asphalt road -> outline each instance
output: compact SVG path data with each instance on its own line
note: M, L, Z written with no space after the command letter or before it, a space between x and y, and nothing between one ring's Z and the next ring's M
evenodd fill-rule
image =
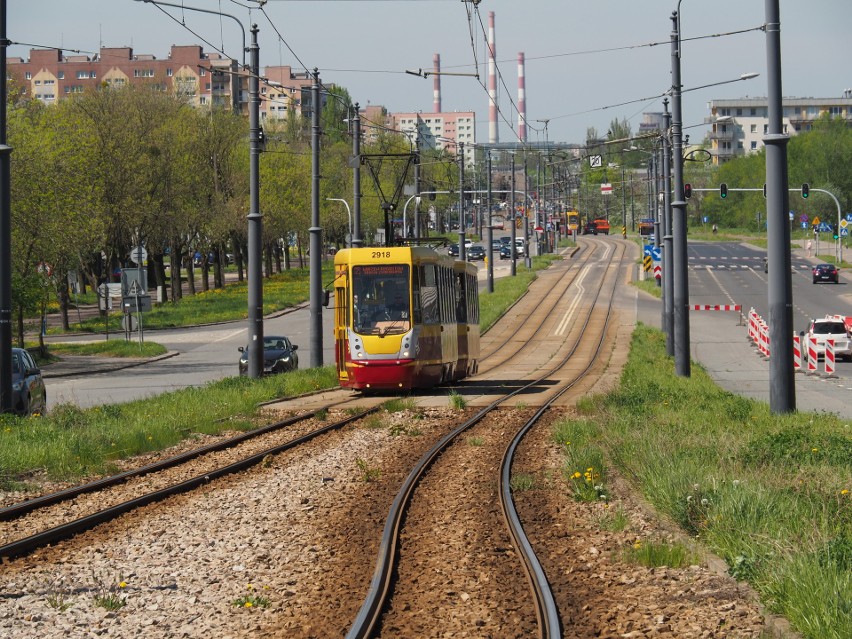
M746 322L738 313L726 311L689 311L691 358L704 367L715 381L726 390L766 402L770 401L769 360L763 357L748 339ZM741 305L745 315L752 306L763 318L768 319L767 275L763 270L764 250L738 243L707 243L690 241L688 251L688 281L690 305ZM841 272L841 284L812 284L810 268L818 261L797 248L792 256L793 323L797 331L806 330L810 318L833 314L852 315L852 282ZM852 362L837 362L835 377L797 373L795 384L796 395L795 404L798 410L834 413L852 419ZM661 328L660 301L642 294L638 306L638 320L652 326ZM824 363L820 362L820 372L824 371Z

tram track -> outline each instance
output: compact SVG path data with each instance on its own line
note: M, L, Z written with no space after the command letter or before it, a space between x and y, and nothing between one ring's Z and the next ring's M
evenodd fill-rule
M0 583L0 602L14 601L15 610L28 611L34 620L24 627L23 612L0 618L0 632L13 638L83 636L91 627L105 633L132 634L136 628L150 639L211 636L312 637L343 636L357 617L378 555L384 523L401 485L433 444L482 411L465 408L466 420L458 420L459 410L422 408L414 397L401 413L370 415L303 446L264 458L253 470L212 481L193 492L132 513L74 543L66 543L5 564ZM599 567L588 568L589 542L572 538L583 526L566 517L564 489L516 491L517 513L550 585L555 607L538 604L518 569L521 545L501 520L496 477L515 479L519 473L548 476L541 466L559 455L541 420L553 419L560 412L543 407L545 400L559 406L581 391L582 367L597 380L606 360L600 345L609 343L613 329L611 304L577 304L573 329L562 334L563 345L527 366L493 370L494 375L513 376L531 386L515 395L524 402L503 401L437 457L426 480L413 490L421 509L407 515L399 548L403 562L391 571L392 597L377 626L381 636L561 636L540 621L555 612L566 625L565 636L599 637L600 623L621 635L633 629L619 611L585 610L597 588ZM84 603L99 584L84 576L95 571L128 579L127 606L113 616ZM61 577L75 584L74 629L44 603L51 591L44 583ZM523 356L544 355L568 309L562 307L552 318L537 320L539 345ZM269 608L237 611L230 605L249 585L270 598ZM501 470L500 464L511 437L533 418L537 408L541 414ZM612 294L602 280L595 294L602 300ZM412 629L418 618L426 631L413 634L396 629ZM607 280L614 288L618 270L607 268ZM592 295L592 282L585 281L585 295ZM420 563L403 563L416 552ZM576 621L591 617L580 632ZM566 389L560 399L550 387ZM627 585L618 581L626 596L632 596ZM408 575L415 590L402 586ZM550 499L547 512L536 508ZM647 601L640 593L630 601ZM429 499L417 498L428 489Z
M425 527L434 537L436 526L423 512L414 518L410 515L420 483L428 480L442 489L452 484L456 469L466 463L442 463L441 459L453 447L465 449L457 443L460 437L488 418L493 419L493 412L506 401L530 388L540 384L561 369L578 351L584 333L592 321L598 302L603 298L603 317L593 329L593 336L586 339L595 343L590 356L586 356L579 370L564 378L531 418L520 426L503 446L504 450L499 463L499 500L502 515L500 528L511 535L513 550L520 560L529 584L529 606L534 611L536 636L551 638L562 637L562 627L558 608L546 575L526 534L513 502L511 467L515 452L525 436L560 397L566 393L594 367L596 355L603 349L615 294L618 270L614 274L604 273L573 341L551 368L522 386L496 399L442 438L417 463L398 492L385 523L378 557L368 593L347 635L347 639L363 639L376 636L418 636L423 630L418 621L426 610L410 603L392 603L398 596L395 586L406 572L402 549L403 530L409 528L408 520L415 520L411 528ZM410 551L416 555L423 552L421 545L428 532L407 532L407 536L420 540ZM520 615L513 626L523 625L518 636L530 636L528 615ZM502 576L489 574L489 580L504 586L513 569L503 567ZM421 567L408 582L408 588L420 588L419 579L427 577ZM449 523L445 521L441 534L451 535ZM441 552L442 544L433 539L430 546ZM562 300L570 288L570 284L555 297ZM499 629L487 632L505 632L508 627L497 623ZM442 591L439 585L433 585L428 592ZM514 428L504 422L503 431ZM445 509L437 508L444 520ZM622 246L619 264L626 250ZM425 497L425 501L434 501L437 497ZM555 303L544 314L549 315ZM451 571L449 559L446 572ZM421 565L429 563L421 558Z
M220 477L240 472L262 462L265 458L309 441L323 434L341 428L377 409L371 408L318 427L310 426L293 431L292 427L307 423L321 412L329 410L330 406L279 420L265 426L134 469L61 491L45 495L0 509L0 557L12 558L21 556L112 520L132 510L194 489Z

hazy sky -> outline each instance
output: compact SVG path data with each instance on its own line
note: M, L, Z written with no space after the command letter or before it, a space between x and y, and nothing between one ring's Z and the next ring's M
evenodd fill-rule
M247 39L252 22L259 26L260 66L289 64L297 71L319 67L322 82L346 86L355 102L385 105L390 111L432 111L433 81L405 74L405 69L431 70L434 53L440 53L443 72L474 73L478 61L480 77L442 76L443 111L470 110L477 112L477 141L488 140L487 52L484 41L489 11L495 11L497 60L502 79L498 83L501 143L517 140L517 53L526 55L526 107L530 141L546 139L542 120L549 120L546 135L550 141L584 142L587 126L605 134L612 120L626 118L636 133L644 111L662 111L662 98L637 101L664 93L671 85L671 13L679 6L676 0L481 0L477 12L460 0L269 0L260 11L255 0L171 0L171 4L233 14L245 27ZM242 35L233 19L134 0L8 0L8 38L15 43L7 55L27 57L30 47L59 47L93 54L101 46L132 46L135 53L166 58L171 44L200 44L208 53L219 49L241 61ZM764 0L681 0L682 78L684 89L737 78L748 71L761 73L756 79L688 92L683 95L683 126L702 124L709 99L767 95L765 33L755 29L765 22ZM781 34L784 96L835 97L852 87L852 36L852 0L781 0ZM705 126L686 130L695 142L703 136Z

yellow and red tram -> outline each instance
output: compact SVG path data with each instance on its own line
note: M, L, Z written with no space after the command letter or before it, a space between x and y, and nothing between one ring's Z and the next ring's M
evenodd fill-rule
M479 310L476 268L473 264L457 261L426 246L343 249L335 255L335 278L334 282L336 363L341 386L366 391L401 390L429 387L445 382L457 381L477 371L479 352Z

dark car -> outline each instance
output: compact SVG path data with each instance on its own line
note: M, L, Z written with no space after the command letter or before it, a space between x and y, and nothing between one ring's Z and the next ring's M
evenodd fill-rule
M583 229L583 233L584 235L588 234L597 235L598 232L596 223L592 221L586 224Z
M467 249L467 259L470 261L484 260L486 256L486 252L484 247L478 244L474 244Z
M448 254L449 256L458 257L459 255L459 246L456 242L456 244L451 244L448 249Z
M500 247L500 259L512 259L512 249L510 245L507 244ZM520 256L516 246L514 253L515 258Z
M819 264L813 267L813 283L830 281L839 284L839 273L837 267L832 264Z
M296 353L298 346L291 343L287 337L279 336L264 336L263 357L264 355L263 373L280 373L298 370L298 357ZM239 360L239 375L246 375L248 367L248 346L237 349L242 353Z
M21 415L45 414L46 410L46 394L45 385L39 368L31 356L25 349L12 348L12 408L15 413Z

